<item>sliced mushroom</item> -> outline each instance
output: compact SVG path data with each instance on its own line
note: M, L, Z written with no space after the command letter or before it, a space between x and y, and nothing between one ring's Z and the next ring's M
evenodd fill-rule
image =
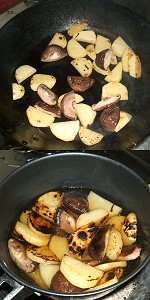
M101 227L95 235L89 246L88 251L90 255L92 258L101 262L105 256L108 242L111 230L111 226L109 225L105 225Z
M70 283L62 273L61 271L58 271L53 277L52 279L50 288L54 291L56 292L67 293L76 293L83 292L83 289L75 286Z
M85 194L78 192L71 192L69 193L64 195L62 202L65 207L71 212L71 211L77 214L78 216L83 213L88 212L89 209L88 204L87 196Z
M57 95L50 89L44 84L40 84L37 89L37 92L39 96L46 104L51 105L55 105L57 103L58 99Z
M19 268L27 273L33 272L35 268L35 266L32 260L28 258L26 254L26 250L23 244L16 240L11 238L11 239L8 240L8 247L10 255L12 259Z
M92 109L95 111L100 111L105 109L109 107L114 104L117 104L119 101L121 97L122 96L118 95L116 96L106 97L101 100L97 103L92 105Z
M49 105L41 101L39 101L35 103L34 107L49 114L54 117L61 118L61 112L60 108L56 105Z
M95 62L98 67L102 69L107 70L111 62L111 61L113 54L112 50L108 49L106 49L102 51L97 54L96 57Z
M61 102L61 109L65 117L69 118L67 119L75 120L77 119L76 106L75 96L75 92L73 90L65 94Z
M115 128L119 121L120 117L120 110L118 106L112 106L108 108L103 111L100 117L100 121L104 129L111 132L114 132Z
M42 52L41 59L42 62L51 62L59 60L67 56L68 55L66 50L61 47L62 46L56 45L48 45L44 51Z
M118 260L133 260L139 257L142 249L141 246L133 244L132 245L126 246L123 247L121 253L117 259Z
M75 219L68 213L67 213L63 207L62 206L61 208L59 208L56 214L56 223L63 229L67 232L70 233L74 232L76 229Z
M74 76L68 76L67 79L69 86L75 91L83 92L87 90L92 87L95 82L95 80L90 78L90 77Z

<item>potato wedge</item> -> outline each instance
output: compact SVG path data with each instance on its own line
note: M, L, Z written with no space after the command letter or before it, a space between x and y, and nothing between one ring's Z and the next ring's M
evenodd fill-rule
M72 25L69 27L67 33L68 31L68 35L72 36L77 33L85 29L88 25L86 22L82 22L80 23L76 23Z
M91 44L95 44L96 42L96 35L94 31L90 30L84 30L82 31L81 31L77 33L74 34L73 37L76 41L83 42Z
M114 228L112 228L111 231L108 243L106 252L106 256L111 260L116 260L119 255L120 255L122 248L123 245L121 233Z
M123 224L124 224L125 216L121 216L117 215L119 216L112 216L111 218L107 219L109 220L105 223L110 225L112 226L117 230L120 232L121 232Z
M54 235L53 235L51 239L50 240L49 247L52 252L61 260L64 255L70 255L71 257L71 254L69 250L68 243L68 242L66 238Z
M72 39L68 41L67 47L67 51L69 56L75 59L78 58L82 58L86 56L87 54L87 52L85 48L81 45L74 39Z
M59 264L59 258L50 250L48 246L46 246L38 247L33 245L29 245L26 250L27 257L29 258L33 261L38 263L49 264Z
M56 82L56 78L54 76L45 74L36 74L31 78L30 85L30 86L33 91L37 91L37 89L40 84L45 84L47 87L51 89L55 84Z
M111 62L109 62L113 65L117 65L118 62L117 59L116 55L113 53L112 55Z
M15 230L29 243L39 247L41 246L45 246L48 245L49 241L49 238L47 237L39 236L39 235L35 233L31 230L29 228L26 224L20 223L22 222L17 221L16 225L15 226Z
M140 59L138 55L134 54L129 58L129 72L130 76L132 76L134 78L140 78L142 74L142 68Z
M84 289L87 288L94 287L103 275L103 272L89 265L87 265L82 262L81 262L74 258L68 256L64 256L62 259L60 266L60 270L62 273L71 284Z
M24 86L23 86L20 84L16 83L12 83L12 94L13 100L17 100L23 97L25 93L25 89Z
M28 227L34 232L40 235L41 236L45 236L49 237L50 240L51 234L49 232L52 225L52 222L50 222L43 217L38 214L37 213L32 211L32 214L31 212L28 218Z
M129 48L126 48L122 55L121 61L122 63L122 67L124 72L129 72L129 60L134 54L134 53L132 49L128 47Z
M137 231L138 233L137 226L137 218L135 213L131 213L129 214L125 217L124 224L123 224L121 232L123 243L124 246L128 246L131 245L136 242L137 236Z
M27 225L28 224L28 220L29 216L32 212L32 210L26 210L22 212L20 216L20 222Z
M53 277L57 272L58 270L59 272L59 265L55 264L49 264L47 265L40 263L39 266L40 275L42 279L48 288L50 288L51 282Z
M74 67L80 74L81 76L85 77L89 77L91 75L92 71L92 64L91 60L89 60L85 58L76 58L78 59L73 59L75 60L71 61L71 63Z
M125 42L121 36L118 36L112 44L112 49L114 54L119 57L122 57L123 53L126 49L127 48L129 47L126 42Z
M127 266L127 262L125 261L116 261L114 262L110 262L102 264L96 266L96 268L104 272L110 271L111 270L115 268L119 268L117 267L123 268Z
M47 289L47 285L46 285L41 277L39 268L36 268L38 269L34 269L36 270L30 273L28 273L28 276L33 279L35 283L44 289Z
M94 121L96 116L96 112L91 108L92 107L86 104L80 103L76 105L76 107L77 115L83 127L88 127L86 126L91 125Z
M111 72L110 70L108 74L105 78L105 80L108 82L120 82L122 79L122 64L120 61L114 68Z
M87 55L93 60L95 60L96 57L95 48L93 44L89 44L89 46L88 44L86 48L87 52Z
M76 93L74 94L75 96L75 101L76 103L80 103L80 102L84 101L84 98L80 95ZM63 98L65 95L64 93L63 95L61 95L58 99L58 106L60 107L61 106L61 102Z
M99 283L94 287L87 290L86 291L86 292L90 292L98 290L109 286L114 284L118 282L118 280L116 276L114 278L109 280L104 283L100 283L99 285Z
M100 224L102 224L107 221L107 220L109 216L108 212L105 210L101 209L98 209L91 211L80 215L77 220L76 223L76 225L78 229L86 225L88 226L86 227L91 226L96 226Z
M98 73L104 75L108 75L108 74L110 70L108 69L109 70L104 70L99 67L96 65L95 61L93 61L93 69Z
M51 40L48 45L53 45L51 44L55 45L58 45L63 48L65 48L67 45L67 39L66 38L62 33L59 32L55 33L55 34Z
M100 142L104 136L101 134L89 129L82 126L80 126L79 131L79 136L81 140L85 145L92 146Z
M88 195L89 210L93 211L94 210L98 209L102 209L108 212L110 217L118 215L122 212L122 208L118 206L111 202L112 201L107 200L101 196L100 196L92 191L90 191Z
M35 127L46 127L50 126L54 121L56 119L52 116L44 112L39 110L36 108L32 106L29 106L27 110L26 111L27 117L29 121L30 124Z
M36 69L29 65L23 65L21 66L15 70L15 76L17 83L21 83L22 82L31 76L35 73L36 73L37 70Z
M95 53L97 54L102 51L106 49L110 49L111 47L111 43L109 39L101 35L97 35L96 43L95 48Z
M79 130L79 121L77 120L75 121L69 121L54 123L50 125L50 129L53 134L59 139L66 142L73 141L75 138Z
M114 131L117 132L121 130L127 123L129 123L132 118L132 117L129 113L121 111L120 112L120 119L117 125L118 126L116 126Z
M126 86L119 82L110 82L108 83L102 87L102 98L114 96L118 95L122 95L121 96L120 100L128 100L128 91L126 87Z

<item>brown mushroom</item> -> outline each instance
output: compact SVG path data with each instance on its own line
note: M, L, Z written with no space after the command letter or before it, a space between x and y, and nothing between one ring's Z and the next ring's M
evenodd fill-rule
M88 212L89 209L88 204L87 196L84 194L80 192L71 192L69 193L64 195L62 202L63 204L67 209L67 212L69 208L70 213L71 211L78 215Z
M53 291L57 292L66 293L76 293L83 292L83 289L82 289L71 284L65 277L61 272L62 271L57 271L57 273L53 276L50 287Z
M76 120L77 116L76 109L75 94L73 90L65 94L61 102L61 109L65 117L67 117L67 118L72 120Z
M95 235L89 246L88 251L89 255L94 259L99 261L100 262L102 261L105 256L107 247L110 234L111 230L111 226L109 225L105 225L101 227L100 227L98 231Z
M74 76L68 76L67 79L67 81L70 87L75 91L83 92L87 90L92 87L95 82L95 80L90 78L90 77Z
M112 50L108 49L106 49L100 52L96 55L95 63L98 67L102 69L107 70L110 64L113 53Z
M66 50L60 46L58 45L48 45L44 51L42 52L41 59L42 62L51 62L59 60L67 56L68 55Z
M68 213L66 211L63 207L60 207L57 211L55 219L56 219L56 223L63 229L67 232L70 233L74 232L76 229L75 219Z
M61 118L61 112L60 108L56 105L49 105L41 101L39 101L35 103L34 107L35 107L40 110L47 113L48 114L52 115L54 117Z
M55 105L57 103L58 99L57 95L50 89L44 84L40 84L38 87L37 92L39 96L46 104L51 105Z
M95 111L100 111L105 109L109 107L114 104L117 104L119 101L121 97L122 96L118 95L116 96L106 97L101 100L97 103L92 105L92 109Z
M108 108L103 111L100 117L100 121L104 129L111 132L114 132L115 128L119 121L120 117L120 110L118 106L114 106L114 105Z
M133 260L139 257L142 249L141 246L134 244L127 246L123 246L122 250L118 258L116 259L119 260Z

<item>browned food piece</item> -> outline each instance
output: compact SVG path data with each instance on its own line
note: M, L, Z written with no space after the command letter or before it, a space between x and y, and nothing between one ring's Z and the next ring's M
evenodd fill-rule
M61 47L62 46L56 45L48 45L44 51L42 52L41 59L42 62L51 62L59 60L67 56L68 55L66 50Z
M75 91L83 92L87 90L92 87L95 82L95 80L90 78L90 77L74 76L68 76L67 79L69 86Z
M34 107L40 110L49 114L54 117L61 118L61 112L60 108L56 105L49 105L41 101L37 101L39 102L35 103Z
M105 272L103 276L98 283L98 285L104 284L110 280L111 280L115 277L117 277L118 280L120 280L123 274L123 269L121 268L115 268L109 271Z
M21 242L25 242L25 241L21 234L20 234L16 231L15 226L12 230L12 234L11 232L13 238L14 238Z
M28 258L26 254L26 250L23 244L22 244L18 241L14 239L10 238L8 241L8 247L10 255L12 259L19 268L27 273L33 272L35 268L35 266L32 260Z
M55 105L57 103L58 99L57 95L49 88L44 84L40 84L37 89L37 92L39 96L46 104L51 105Z
M71 192L69 193L64 195L62 202L65 207L71 212L71 211L78 215L83 214L89 210L87 197L83 193L77 192Z
M111 57L112 59L113 54L112 50L108 49L106 49L102 51L97 54L96 57L95 62L98 67L102 69L107 70L111 62Z
M77 293L85 291L81 288L75 286L70 283L61 272L62 271L58 271L54 276L51 282L50 288L54 291L56 292L67 293Z
M100 121L104 129L111 132L114 132L115 128L119 121L120 117L120 110L118 106L112 106L108 108L103 111L100 117Z
M67 212L66 211L63 207L60 207L57 211L55 219L56 219L56 223L63 229L67 232L70 233L74 232L76 229L75 219Z
M77 118L76 107L75 94L74 90L71 91L65 94L61 102L61 109L65 117L69 118L67 119L76 120Z
M107 247L110 234L111 230L111 226L109 225L104 225L106 226L102 226L95 235L89 246L88 251L90 255L93 259L98 260L100 262L102 261L105 256Z
M32 228L30 228L31 230L35 229L37 231L45 234L49 234L50 233L52 229L51 229L53 225L53 223L47 220L43 217L38 214L39 213L33 212L29 215L29 219L28 221L30 225L31 223Z
M118 95L116 96L106 97L101 100L97 103L92 105L92 109L95 111L100 111L105 109L109 107L114 104L117 104L119 101L121 97L122 96Z
M138 245L134 244L127 246L123 246L122 250L118 258L116 259L119 260L133 260L139 257L142 249L142 247Z

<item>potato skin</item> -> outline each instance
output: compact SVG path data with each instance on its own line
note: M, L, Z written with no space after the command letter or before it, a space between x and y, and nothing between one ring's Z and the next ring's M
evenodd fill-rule
M52 280L50 288L54 291L56 292L69 293L73 292L78 293L76 292L81 292L84 290L71 284L65 277L61 272L62 271L58 271L54 276Z

